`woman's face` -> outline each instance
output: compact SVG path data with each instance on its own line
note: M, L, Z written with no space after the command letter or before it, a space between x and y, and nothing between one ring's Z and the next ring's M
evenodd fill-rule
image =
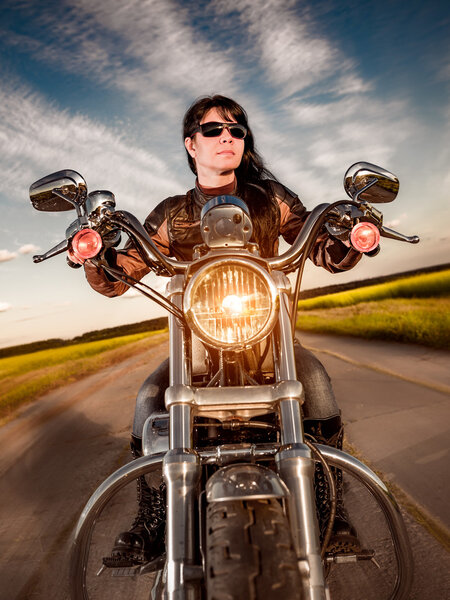
M195 162L199 182L205 181L206 186L208 180L214 177L230 174L240 165L244 150L244 139L233 138L227 129L223 129L219 137L204 137L201 132L197 132L192 138L185 138L185 147ZM219 113L215 107L207 112L201 120L200 124L211 122L222 122L237 123L234 119L230 118L224 119Z

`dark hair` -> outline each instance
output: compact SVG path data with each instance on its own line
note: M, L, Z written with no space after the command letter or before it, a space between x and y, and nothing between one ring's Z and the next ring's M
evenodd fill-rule
M244 142L244 151L241 163L235 171L238 183L258 183L265 179L276 179L270 171L265 166L263 160L255 148L253 133L249 127L247 113L238 103L231 99L220 95L214 95L212 96L205 96L198 99L192 104L186 113L183 120L183 142L187 137L191 137L200 124L201 120L209 110L216 108L220 115L225 120L231 118L241 125L245 126L248 132ZM197 174L195 163L193 159L186 150L189 165L193 173Z
M253 224L253 239L259 244L261 255L265 257L273 256L279 233L280 219L280 211L274 198L270 184L264 185L264 181L269 179L277 181L275 177L265 166L262 158L255 149L253 134L249 126L246 112L238 103L231 99L220 95L199 97L190 107L183 118L183 141L194 134L202 119L209 110L216 108L219 114L224 120L231 119L246 127L247 135L244 141L244 151L241 163L235 171L237 180L238 194L242 197L241 193L244 189L244 184L254 184L264 188L266 202L261 202L261 195L246 193L244 198L249 208ZM194 160L186 150L189 165L193 173L197 175ZM193 214L193 207L189 203L194 201L192 196L186 208L188 215Z

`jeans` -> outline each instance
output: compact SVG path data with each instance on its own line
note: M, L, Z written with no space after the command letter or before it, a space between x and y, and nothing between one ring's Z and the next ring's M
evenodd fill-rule
M332 418L340 415L340 410L337 404L328 374L322 364L314 355L299 344L294 345L298 379L303 383L305 394L305 402L302 407L304 418L314 420L318 419L323 420ZM169 359L165 359L159 366L145 381L139 391L137 396L133 426L133 435L142 439L143 426L147 418L154 412L165 412L164 398L165 390L169 384Z

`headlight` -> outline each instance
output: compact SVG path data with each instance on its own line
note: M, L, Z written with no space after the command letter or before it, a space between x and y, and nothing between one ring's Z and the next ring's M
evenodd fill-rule
M255 263L250 263L246 260L233 258L228 260L220 259L203 267L193 276L186 289L184 299L184 310L191 326L200 339L215 347L226 349L238 349L252 345L266 337L273 327L276 316L278 291L267 272Z

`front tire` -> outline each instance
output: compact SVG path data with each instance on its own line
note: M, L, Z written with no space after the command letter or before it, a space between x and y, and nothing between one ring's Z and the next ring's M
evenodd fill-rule
M212 503L207 506L207 517L206 580L208 600L292 600L301 600L302 596L300 575L287 521L280 503L274 499L241 501L236 500Z

